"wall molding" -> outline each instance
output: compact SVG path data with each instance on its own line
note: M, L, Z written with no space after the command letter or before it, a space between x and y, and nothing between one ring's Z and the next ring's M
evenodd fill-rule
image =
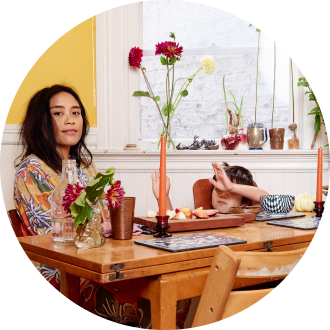
M203 173L212 172L211 162L216 161L220 163L225 161L232 165L238 165L246 167L252 172L290 172L292 173L316 171L317 167L317 150L304 150L286 151L280 150L278 151L243 151L239 152L235 151L171 151L167 152L167 172L171 173L182 172L201 172ZM127 173L140 172L151 172L159 169L159 152L155 151L117 152L105 152L94 150L93 153L94 161L97 165L99 171L105 171L108 167L112 166L116 168L117 172ZM324 165L323 169L326 173L329 168L329 152L325 151L324 156Z
M20 125L8 124L6 124L3 133L2 141L1 144L4 145L16 145L18 144L19 136ZM97 148L97 127L89 127L89 132L87 136L86 143L91 150L93 150Z

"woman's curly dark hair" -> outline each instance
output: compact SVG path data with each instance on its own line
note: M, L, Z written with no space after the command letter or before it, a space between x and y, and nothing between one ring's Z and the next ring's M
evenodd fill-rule
M92 155L85 143L85 139L88 133L88 122L85 109L77 93L71 88L67 86L57 84L43 89L37 92L30 100L23 120L21 125L20 134L20 142L23 146L23 152L16 160L22 160L31 154L35 155L56 172L60 172L62 167L62 158L57 149L56 134L54 130L53 119L51 115L49 106L50 100L53 96L59 93L64 92L71 94L79 104L83 121L82 135L78 143L70 148L70 155L72 159L76 159L78 167L82 164L87 167L92 163Z

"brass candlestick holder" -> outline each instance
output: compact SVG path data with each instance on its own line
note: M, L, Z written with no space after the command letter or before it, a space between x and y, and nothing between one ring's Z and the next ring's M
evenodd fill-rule
M315 207L313 210L316 214L314 217L316 218L321 219L324 209L324 203L326 202L322 201L314 201Z
M169 216L170 215L162 216L156 216L157 221L156 228L159 232L153 235L153 236L159 238L170 237L173 235L170 233L166 232L167 229L171 227L170 226L168 222Z

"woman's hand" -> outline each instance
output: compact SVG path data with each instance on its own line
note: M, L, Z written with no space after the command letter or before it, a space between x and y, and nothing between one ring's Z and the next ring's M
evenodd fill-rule
M227 191L229 192L233 190L233 184L230 180L223 168L217 163L216 162L212 162L212 167L213 167L216 179L216 181L212 179L209 179L210 182L217 188L221 191Z
M158 171L155 171L154 174L151 175L152 183L152 187L153 193L158 202L159 199L159 189L160 179L160 175ZM170 180L166 175L166 195L168 196L170 189Z

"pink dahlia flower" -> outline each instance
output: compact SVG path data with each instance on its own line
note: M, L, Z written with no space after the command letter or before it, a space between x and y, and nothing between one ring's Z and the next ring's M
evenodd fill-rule
M128 58L130 66L138 68L140 68L142 60L143 54L143 50L138 47L134 47L130 50L129 55L129 57Z
M86 188L81 187L78 183L73 185L69 184L68 185L65 191L65 195L64 195L62 204L64 208L67 212L71 214L71 212L70 207L81 194L84 190Z
M106 198L108 202L108 208L112 207L114 209L121 207L124 197L125 192L123 187L119 186L121 185L121 181L119 180L117 180L115 184L110 187L106 194Z
M182 56L183 48L184 47L180 46L174 42L170 41L164 41L166 42L158 43L156 46L156 50L155 55L159 55L162 54L167 56L167 58L173 58L176 56L180 57Z

